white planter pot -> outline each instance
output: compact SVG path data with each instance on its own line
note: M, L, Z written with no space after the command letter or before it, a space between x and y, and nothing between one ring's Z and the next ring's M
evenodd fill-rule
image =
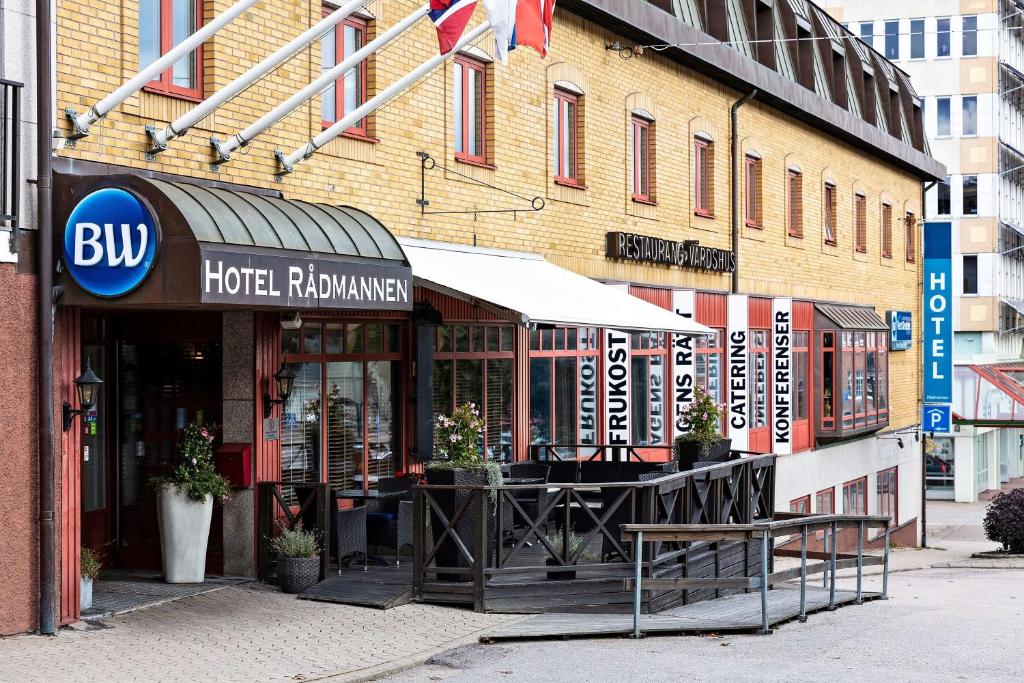
M200 583L204 581L206 554L214 500L209 496L202 502L193 500L185 492L179 493L174 486L163 486L157 494L157 508L164 579L168 583Z
M85 577L80 577L80 609L85 610L91 608L93 600L93 579Z

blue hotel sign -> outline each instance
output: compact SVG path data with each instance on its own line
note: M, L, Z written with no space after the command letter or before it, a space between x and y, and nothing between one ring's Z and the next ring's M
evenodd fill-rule
M890 334L889 349L893 351L904 351L912 348L912 313L909 311L888 311L888 322Z
M953 343L952 296L953 291L952 270L952 232L950 222L926 222L924 226L924 319L923 323L924 343L924 403L952 403Z
M65 228L63 244L63 261L70 275L83 290L95 296L113 298L126 295L142 284L151 271L156 259L159 236L157 222L149 209L137 196L123 189L106 188L92 192L80 201L72 211Z

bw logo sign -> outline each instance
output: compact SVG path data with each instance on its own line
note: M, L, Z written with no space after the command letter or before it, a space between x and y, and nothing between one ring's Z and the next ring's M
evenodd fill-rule
M113 298L128 294L141 284L148 275L155 261L158 238L156 223L148 208L134 195L122 189L106 188L89 194L73 210L65 228L63 256L66 267L74 280L85 291L96 296Z

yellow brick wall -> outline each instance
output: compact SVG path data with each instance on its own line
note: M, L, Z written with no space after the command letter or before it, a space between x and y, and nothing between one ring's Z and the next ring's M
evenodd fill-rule
M216 172L211 169L210 135L223 139L241 129L314 78L321 68L318 42L193 128L154 161L146 161L145 124L164 125L192 104L143 91L93 126L92 135L59 152L64 156L283 190L287 197L356 206L374 214L399 235L530 251L585 275L633 282L726 291L730 276L608 261L604 256L604 234L612 229L676 239L699 239L703 246L730 248L729 106L741 94L650 52L626 61L604 47L619 37L565 11L557 11L551 54L544 61L528 48L513 52L509 66L493 65L493 170L456 163L451 143L451 63L424 78L373 116L378 143L338 139L277 183L274 149L290 152L320 130L319 98L293 112ZM896 219L910 211L920 217L920 182L912 175L755 101L740 112L743 149L756 151L763 158L764 230L743 229L740 250L740 290L752 294L786 295L910 310L919 322L919 259L908 265L904 258L902 222L894 219L893 260L880 258L881 200L891 201ZM58 108L84 110L137 71L138 0L89 0L58 3ZM322 12L319 3L265 0L207 42L204 64L205 92L211 94L316 21ZM552 183L549 134L553 83L568 80L584 90L585 189L565 188ZM632 109L645 108L656 117L656 206L639 205L629 199L628 131ZM423 19L413 30L375 56L371 75L380 89L437 52L433 25ZM539 213L422 216L418 205L421 149L440 162L426 182L433 211L521 207L519 200L442 170L440 165L527 197L544 196L548 206ZM918 349L891 355L893 427L917 422ZM695 216L692 210L692 136L699 131L714 137L714 218ZM784 230L786 169L796 164L803 174L804 239L787 238ZM833 181L838 191L838 247L825 247L822 238L822 184ZM868 195L868 254L854 254L852 239L853 192ZM368 6L380 26L389 26L421 4L418 0L373 0ZM206 20L230 7L229 0L207 2ZM485 35L478 47L492 52L492 39Z

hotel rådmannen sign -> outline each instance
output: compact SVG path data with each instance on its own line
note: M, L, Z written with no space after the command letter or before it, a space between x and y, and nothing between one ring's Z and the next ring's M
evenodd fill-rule
M735 257L732 251L701 246L695 241L677 241L623 232L607 232L606 237L606 256L609 258L674 266L684 268L722 272L733 272L735 268Z

